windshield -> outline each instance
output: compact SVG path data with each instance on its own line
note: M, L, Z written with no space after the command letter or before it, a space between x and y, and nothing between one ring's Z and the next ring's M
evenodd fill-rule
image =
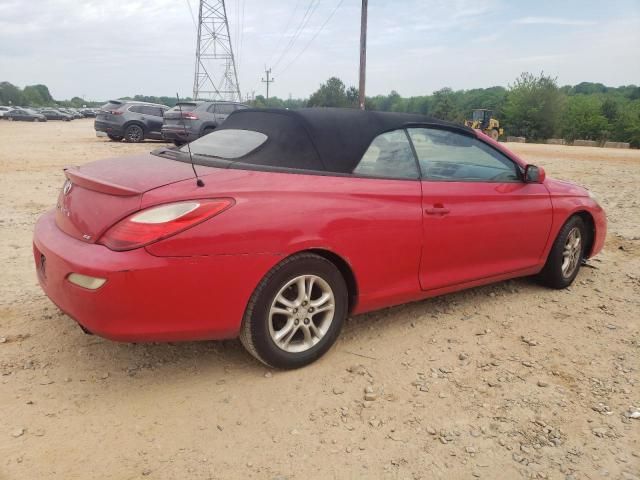
M256 131L235 129L226 129L222 130L217 130L198 139L190 143L188 148L185 144L179 151L187 153L189 148L194 155L200 155L220 158L223 159L235 159L248 154L263 144L269 138L264 134Z
M106 111L110 111L117 110L124 105L120 102L112 102L110 101L102 106L100 110Z
M169 110L169 112L177 112L179 113L180 111L185 112L190 112L196 109L197 108L197 104L191 103L178 103L177 105Z

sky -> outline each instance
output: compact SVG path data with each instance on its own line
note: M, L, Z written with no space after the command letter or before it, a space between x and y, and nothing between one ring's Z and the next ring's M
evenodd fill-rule
M613 86L640 83L640 0L402 0L369 0L366 95L387 94L393 89L404 96L425 95L444 87L466 89L498 85L509 86L522 71L544 72L558 78L559 85L591 81ZM46 84L56 100L79 96L93 101L137 94L190 96L193 88L196 39L197 0L0 0L0 79L17 85ZM264 69L271 67L275 81L270 87L271 96L306 98L331 76L339 76L347 86L358 84L361 0L226 0L226 8L242 94L265 94ZM306 25L301 23L308 10Z

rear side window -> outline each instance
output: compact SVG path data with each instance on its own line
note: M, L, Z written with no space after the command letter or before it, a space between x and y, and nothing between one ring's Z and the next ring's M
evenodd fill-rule
M129 106L129 111L132 112L141 114L145 112L143 112L143 107L139 105L134 105L130 107Z
M354 170L352 174L368 176L403 179L415 179L419 177L418 170L413 152L406 134L404 130L394 130L396 131L387 132L376 137L371 144Z
M194 154L223 159L236 159L248 154L264 143L269 138L265 134L250 130L226 129L224 130L217 130L194 141L189 144L190 150ZM190 151L184 145L179 151L186 152Z
M515 182L520 181L519 170L515 163L501 153L475 138L445 130L422 128L410 128L408 131L417 154L423 178L434 181L499 182Z

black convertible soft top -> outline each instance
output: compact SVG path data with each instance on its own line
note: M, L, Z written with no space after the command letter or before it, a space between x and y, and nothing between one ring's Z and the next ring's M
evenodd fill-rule
M234 166L241 168L248 165L279 168L289 168L340 173L351 173L362 157L375 137L385 132L409 126L429 126L452 130L475 137L473 130L467 127L415 114L366 111L354 109L326 108L306 108L297 110L275 109L248 109L238 110L231 114L217 130L236 129L257 131L267 135L268 139L262 146L232 163L243 164Z

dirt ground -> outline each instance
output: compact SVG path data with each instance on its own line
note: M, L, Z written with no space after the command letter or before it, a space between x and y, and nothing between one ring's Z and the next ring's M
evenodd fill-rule
M53 207L63 180L62 167L110 156L149 151L156 145L115 143L95 137L90 119L42 124L0 122L0 261L3 269L0 300L0 479L339 479L350 478L401 479L464 478L640 479L640 421L629 416L640 404L640 151L519 144L508 145L531 162L544 166L550 176L573 180L593 190L608 213L609 233L605 250L582 269L573 287L562 292L545 289L528 279L515 280L351 318L334 348L317 363L295 372L270 371L248 356L237 341L170 344L121 344L86 335L45 297L37 285L31 250L32 227L40 214ZM368 385L378 394L375 401L363 401Z

